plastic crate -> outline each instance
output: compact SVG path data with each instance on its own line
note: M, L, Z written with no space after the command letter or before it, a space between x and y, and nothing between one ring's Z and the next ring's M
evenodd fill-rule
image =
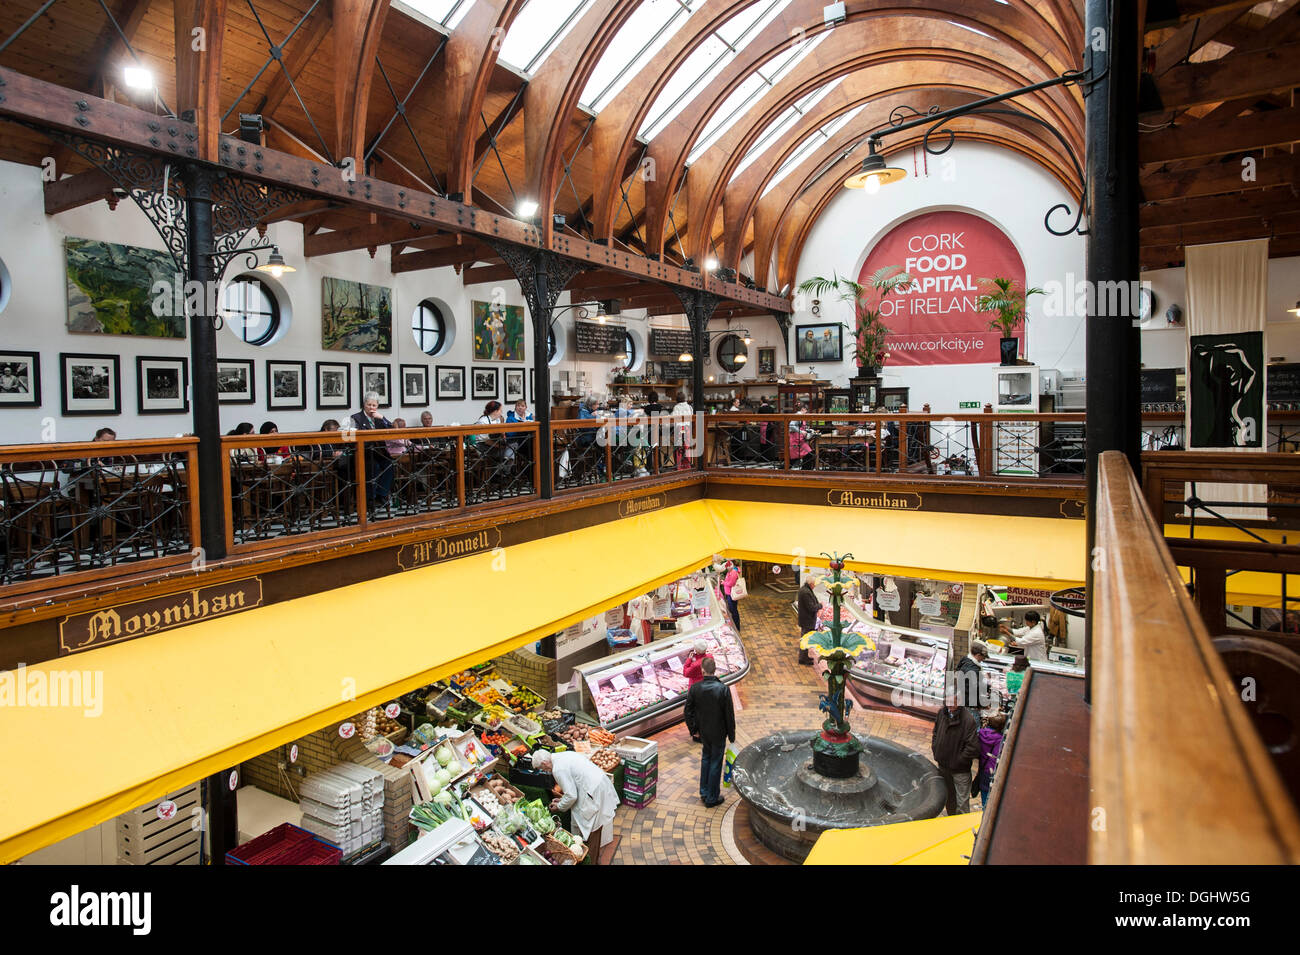
M642 769L634 769L625 765L624 770L624 779L625 785L631 784L633 785L644 786L657 780L657 765Z
M343 854L339 847L301 828L288 823L283 823L266 833L226 853L226 864L247 866L260 865L339 865Z
M657 787L657 779L638 782L629 781L625 779L620 790L621 795L628 800L636 799L644 797L647 793L653 794Z
M634 809L645 808L653 802L655 797L655 788L653 787L645 793L635 798L626 796L623 799L623 803L629 807Z
M630 629L624 629L620 628L616 629L607 629L606 637L608 645L612 648L630 647L635 646L638 642L637 638Z

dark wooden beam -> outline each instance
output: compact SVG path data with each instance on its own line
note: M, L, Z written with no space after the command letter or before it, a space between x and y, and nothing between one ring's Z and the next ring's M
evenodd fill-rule
M1139 210L1140 227L1175 226L1254 216L1263 216L1300 211L1300 195L1294 187L1285 186L1272 189L1253 190L1236 195L1212 196L1145 205Z
M481 249L476 243L454 248L419 251L391 256L391 271L396 274L427 269L461 265L495 259L495 254Z
M1244 217L1208 223L1195 223L1185 226L1159 226L1140 229L1139 240L1143 247L1150 246L1199 244L1300 233L1300 211L1289 211L1273 215Z
M1300 106L1263 112L1222 120L1190 120L1172 128L1144 134L1139 137L1139 163L1147 164L1213 156L1293 143L1300 139Z
M1141 187L1146 201L1162 201L1171 199L1218 195L1246 190L1263 189L1288 185L1300 180L1300 156L1282 155L1256 158L1253 171L1253 179L1242 179L1247 168L1239 161L1218 162L1195 169L1176 172L1153 170L1144 173L1141 178Z
M46 215L54 215L107 198L116 186L113 180L106 174L96 169L91 170L44 184L44 205Z
M516 277L510 267L505 265L491 265L482 267L465 269L462 274L462 283L467 286L477 284L496 283L510 281L516 281Z
M1181 267L1185 262L1185 247L1180 245L1146 247L1141 250L1141 267L1146 270ZM1269 258L1290 257L1300 255L1300 234L1274 236L1269 243Z
M429 228L416 223L386 221L358 228L320 233L304 236L304 256L308 258L351 250L370 248L400 242L407 239L424 237L430 234Z
M1255 0L1148 0L1146 29L1149 31L1165 27L1176 26L1202 17L1235 11L1240 15L1248 8L1256 5Z
M1151 54L1153 62L1150 72L1159 77L1181 63L1206 44L1225 31L1243 15L1241 10L1233 9L1201 18L1179 26L1172 34L1158 45Z
M1156 82L1163 110L1180 110L1195 106L1260 96L1300 86L1300 42L1294 41L1260 50L1230 54L1218 60L1181 66L1171 70Z

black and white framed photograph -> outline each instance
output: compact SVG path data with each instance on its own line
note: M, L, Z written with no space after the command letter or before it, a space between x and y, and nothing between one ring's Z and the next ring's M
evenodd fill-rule
M471 370L472 378L471 398L476 399L497 399L499 388L499 369L492 367L473 366Z
M429 395L429 373L428 366L403 364L399 366L401 383L401 406L406 407L422 407L428 405Z
M255 402L255 378L254 361L250 359L219 359L217 365L218 400L219 404L250 404Z
M391 373L391 364L372 364L362 363L359 367L359 373L360 395L363 401L367 394L374 393L379 396L378 408L390 408L392 404Z
M0 351L0 407L39 407L41 402L40 379L40 362L39 353L22 351Z
M512 405L517 402L525 399L526 388L525 383L526 369L520 368L506 368L503 373L504 377L504 395L503 402L507 405Z
M137 397L139 414L185 413L189 411L188 390L188 360L184 357L160 357L138 356L136 361L137 367Z
M120 384L120 363L118 355L61 353L62 412L66 416L103 414L116 415L121 413Z
M305 378L306 361L295 361L267 360L266 365L267 387L267 401L266 406L268 410L305 410L307 406Z
M437 400L464 400L466 396L465 377L465 366L435 366L435 388Z
M347 409L352 407L351 384L351 365L347 363L325 362L316 362L317 388L317 399L316 406L318 410Z

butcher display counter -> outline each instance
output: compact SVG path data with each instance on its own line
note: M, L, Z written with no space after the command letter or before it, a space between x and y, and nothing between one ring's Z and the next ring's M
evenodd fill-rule
M746 652L714 587L709 586L707 606L696 611L698 625L691 629L624 652L576 666L582 693L582 708L597 719L605 729L623 735L645 737L684 718L685 696L689 683L682 669L695 641L702 639L717 665L717 675L724 684L734 684L748 673L750 665Z

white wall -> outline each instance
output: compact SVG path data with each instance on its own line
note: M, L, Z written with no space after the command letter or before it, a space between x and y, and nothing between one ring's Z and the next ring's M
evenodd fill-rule
M430 368L430 408L437 423L470 423L482 412L483 400L435 401L434 365L474 366L471 300L490 300L497 285L464 286L452 267L392 275L387 246L373 259L363 250L304 260L302 227L294 222L272 225L268 237L297 271L278 280L291 305L290 325L283 337L266 347L248 345L226 326L217 333L220 358L256 360L256 404L221 406L221 426L226 432L240 422L274 420L281 431L316 430L325 418L342 419L341 410L316 410L315 363L321 361L351 363L354 411L359 404L359 364L390 364L395 401L386 414L416 425L422 408L400 408L399 365L420 363ZM41 352L41 407L0 409L0 443L87 440L100 425L113 426L121 439L175 435L193 430L189 414L139 415L136 406L136 356L189 357L189 340L68 333L66 325L66 286L63 241L69 235L162 250L162 239L132 201L125 199L111 212L103 201L51 217L45 216L39 168L0 162L0 260L11 279L12 294L0 314L0 347ZM393 353L388 355L324 350L321 346L321 280L328 275L392 288L394 305ZM121 415L60 418L60 352L113 353L120 355ZM266 410L265 360L304 360L307 364L307 410ZM455 327L454 339L444 354L428 357L418 348L409 326L414 308L426 297L439 301ZM525 363L483 363L493 368L524 367L531 376L532 332L526 317ZM506 304L525 305L517 282L499 282ZM572 357L572 312L561 316ZM606 382L609 362L599 362L598 381ZM232 278L240 272L233 263L225 278ZM44 424L53 418L53 435Z
M1040 167L1016 153L985 144L958 141L945 157L929 157L929 175L912 176L910 156L899 157L909 176L869 196L860 190L841 190L816 223L803 250L797 271L796 285L814 275L828 276L833 272L856 279L870 249L893 225L926 211L964 210L989 220L1006 233L1024 261L1028 284L1041 287L1050 280L1065 282L1070 273L1083 280L1085 245L1083 236L1054 237L1043 228L1043 215L1058 201L1076 207L1061 185ZM910 387L910 410L918 411L927 402L935 413L957 412L960 401L989 401L992 397L992 364L903 366L885 364L885 384ZM1042 296L1031 297L1024 353L1042 367L1067 371L1083 369L1085 349L1082 317L1044 317ZM811 366L820 377L842 388L857 371L852 349L847 347L841 364L817 363ZM806 309L793 315L793 325L840 320L852 325L852 309L848 303L823 304L821 317L814 317ZM1058 217L1052 223L1063 228L1067 217ZM810 366L798 365L800 373Z

